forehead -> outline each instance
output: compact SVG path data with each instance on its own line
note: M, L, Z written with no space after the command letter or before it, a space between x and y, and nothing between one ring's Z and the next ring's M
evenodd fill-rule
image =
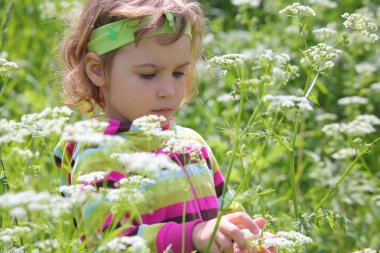
M170 44L162 44L156 36L151 37L142 39L138 44L133 43L126 45L119 49L119 50L115 57L120 60L124 60L131 64L143 64L148 62L158 64L165 65L169 65L181 63L188 61L190 61L190 57L191 41L190 37L183 35L176 41Z

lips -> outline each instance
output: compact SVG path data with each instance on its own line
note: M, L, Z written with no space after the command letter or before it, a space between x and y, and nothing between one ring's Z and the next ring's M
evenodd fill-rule
M171 108L158 108L160 109L152 110L153 115L154 114L168 116L174 113L175 110Z

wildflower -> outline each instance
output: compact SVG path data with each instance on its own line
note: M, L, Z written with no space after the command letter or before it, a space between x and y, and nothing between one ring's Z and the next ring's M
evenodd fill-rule
M135 153L130 154L126 153L120 154L122 153L115 153L111 155L111 158L116 158L125 168L127 172L133 172L138 174L158 176L162 170L175 171L181 169L175 163L170 160L170 158L165 155L161 154L156 155L156 154L145 152L139 152Z
M138 175L134 175L126 178L121 179L119 182L119 183L121 186L128 185L139 185L150 184L154 184L155 182L155 181L149 178L146 178L142 176Z
M232 0L232 4L235 5L239 6L240 5L248 5L252 7L258 7L260 5L261 1L262 0Z
M364 249L355 251L352 253L377 253L379 252L370 248L366 248Z
M38 157L39 155L39 151L37 151L34 153L29 149L22 149L18 147L15 147L11 149L20 157L23 158L27 158L31 159L35 157Z
M301 5L301 4L297 2L298 3L293 3L293 4L288 6L284 9L279 11L280 15L297 16L301 17L304 16L315 16L316 14L314 10L308 6Z
M355 156L356 154L356 150L352 148L343 148L345 149L341 149L333 154L332 157L337 160L340 160Z
M316 117L316 121L332 120L336 120L337 119L337 115L330 113L324 113L322 114L318 114Z
M59 187L58 190L60 193L64 193L70 195L72 195L78 192L94 192L96 191L95 187L89 184L85 185L81 184L77 184L75 185L64 185Z
M54 252L58 249L60 245L58 240L56 239L46 239L48 240L39 241L35 243L34 242L34 246L37 250L38 249L42 250L42 252ZM38 250L37 252L39 252Z
M65 127L63 131L62 138L63 140L70 141L89 143L93 144L112 143L123 143L123 138L119 136L115 135L107 135L103 133L105 128L108 126L108 122L102 122L95 119L89 119L91 120L86 120L67 125Z
M337 59L342 52L341 50L335 49L333 47L329 46L324 43L320 43L316 46L313 46L306 51L305 53L305 57L301 59L301 63L312 66L312 67L315 71L322 72L322 71L326 72L330 70L334 65L332 61L332 60Z
M217 100L219 102L227 102L235 100L239 100L240 98L240 96L239 95L233 96L229 93L228 94L224 94L218 97Z
M276 96L270 95L265 95L263 99L264 102L269 101L270 101L270 103L268 109L273 110L280 110L288 108L298 107L301 111L312 111L313 109L306 97L299 97L291 95L287 96L283 95Z
M90 184L96 182L100 180L104 180L104 179L107 174L105 171L95 171L97 172L93 172L86 174L78 176L77 181L78 182L82 183L86 183Z
M371 90L377 93L380 92L380 82L376 82L376 83L371 84L370 89L371 87Z
M133 203L145 201L144 200L144 196L141 191L135 188L121 188L117 189L107 189L106 192L107 190L106 196L107 200L115 202L118 201L123 201L123 203L130 202L135 202Z
M133 129L141 131L148 135L160 135L162 131L161 124L165 122L166 120L164 116L160 115L161 116L155 115L148 115L135 119L132 123L131 129Z
M4 76L10 77L11 73L15 70L19 68L17 64L16 63L7 61L5 58L0 58L0 77L6 77Z
M369 22L369 19L359 14L353 13L354 14L344 13L342 16L344 20L343 25L347 28L351 29L358 32L364 36L370 38L372 42L378 41L378 37L375 33L371 33L371 31L376 31L377 27L375 23L373 23Z
M282 249L293 248L295 247L295 243L291 241L284 238L279 238L273 237L275 238L265 238L264 241L263 246L264 244L266 248L277 247L275 248Z
M370 75L376 72L377 71L377 67L373 64L368 62L360 62L362 63L357 63L355 66L355 71L359 74L363 74Z
M183 154L189 152L200 152L202 145L198 142L192 140L188 140L177 136L171 138L165 143L165 147L163 149L164 152L180 153Z
M276 237L283 238L293 241L297 246L303 246L303 245L312 243L312 239L298 232L292 231L280 231L276 233Z
M148 249L146 245L144 240L139 236L121 236L123 237L119 237L115 238L108 242L100 246L100 247L96 250L100 252L105 251L120 252L128 250L130 250L130 252L142 252L140 253L148 252Z
M20 207L16 207L12 209L11 209L9 213L11 217L12 216L17 218L24 217L26 216L26 210L24 208Z
M248 58L244 55L240 54L228 54L220 56L215 56L210 59L209 62L210 65L220 65L228 69L229 68L233 66L240 65L244 63L244 61Z
M339 34L334 30L327 28L322 28L320 29L314 30L313 32L318 40L324 41L325 40L328 38L335 37Z
M352 136L359 136L368 134L376 132L374 125L380 125L380 119L373 115L361 115L357 117L352 121L347 123L338 123L328 124L322 127L322 131L326 134L332 136L333 136L340 133L346 134Z
M341 98L337 101L339 105L343 105L358 104L366 104L368 103L368 99L363 97L357 96L347 96L349 97L345 97Z
M0 231L0 241L5 242L10 242L14 240L17 240L18 238L19 237L32 231L31 230L29 227L21 227L15 226L17 227L9 228L5 228L4 230Z
M326 7L332 9L337 7L337 3L333 1L329 0L309 0L308 2L311 4L313 4Z

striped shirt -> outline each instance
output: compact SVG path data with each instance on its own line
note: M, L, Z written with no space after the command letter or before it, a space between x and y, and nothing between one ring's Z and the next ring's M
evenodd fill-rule
M181 167L181 171L161 173L155 182L139 188L144 196L149 196L149 206L138 206L138 215L134 214L133 219L128 227L123 226L123 230L119 235L129 236L138 235L142 237L152 252L163 252L170 244L173 252L181 252L182 243L183 217L185 221L185 252L190 252L194 250L192 242L192 231L197 223L210 220L217 217L224 185L224 180L217 163L209 147L202 137L194 130L176 125L172 120L170 124L165 128L173 131L183 139L195 142L201 146L198 159L192 159L192 147L186 148L186 154L166 153L171 159ZM125 171L116 163L110 163L102 160L100 154L102 150L101 145L86 145L82 143L61 140L54 151L55 161L60 170L60 185L70 185L78 176L99 170L106 171L107 187L115 187L120 180L127 177ZM96 203L87 203L83 207L80 216L81 220L80 224L85 228L87 239L112 226L117 228L121 226L120 222L115 225L110 209ZM131 124L112 119L107 119L108 125L104 130L104 134L121 136L126 140L138 143L144 143L146 136ZM161 147L157 146L150 150L150 152L163 153ZM126 209L124 218L128 219L131 215ZM99 186L104 186L104 180L95 182ZM187 192L180 186L185 184L189 186ZM225 197L230 198L232 194L228 191ZM144 145L135 145L144 151Z

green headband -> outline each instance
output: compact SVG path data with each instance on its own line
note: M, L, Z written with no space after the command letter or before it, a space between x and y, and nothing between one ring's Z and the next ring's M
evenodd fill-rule
M141 20L131 20L123 19L100 27L95 29L91 33L89 43L87 44L87 48L89 52L94 52L99 55L102 55L109 52L135 41L135 33L137 28L149 21L148 18L145 18ZM157 30L152 32L145 36L146 37L173 33L175 30L175 22L174 15L168 12L164 12L165 20L163 25ZM191 25L187 25L184 33L192 38L191 29Z

